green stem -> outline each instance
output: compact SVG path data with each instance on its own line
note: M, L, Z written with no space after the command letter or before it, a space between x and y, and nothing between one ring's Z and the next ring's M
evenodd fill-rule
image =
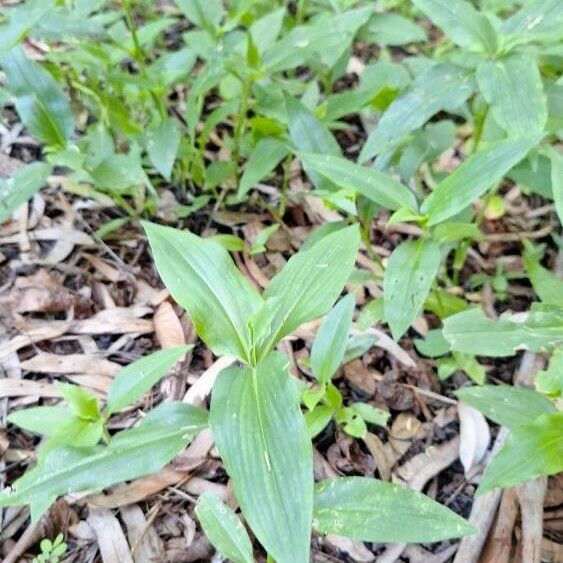
M130 0L122 0L122 5L128 30L131 33L134 49L133 55L138 64L142 76L148 81L150 81L146 62L148 57L142 46L138 37L136 26L133 19ZM150 88L149 92L162 120L165 118L167 114L165 106L160 96L158 96L154 88Z
M245 78L242 82L241 105L238 113L234 133L234 145L232 157L236 167L235 173L237 184L239 180L239 170L240 148L243 136L246 130L248 106L249 99L252 83L252 79Z

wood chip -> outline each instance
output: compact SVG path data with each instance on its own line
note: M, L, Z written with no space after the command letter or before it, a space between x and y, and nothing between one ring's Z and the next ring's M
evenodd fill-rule
M97 539L100 552L103 563L134 563L126 540L122 529L116 517L109 510L92 508L86 521L93 529Z

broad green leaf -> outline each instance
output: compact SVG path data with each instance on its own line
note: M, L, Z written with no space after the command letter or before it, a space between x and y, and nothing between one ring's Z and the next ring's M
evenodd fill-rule
M422 28L409 19L399 14L382 12L373 14L368 22L362 29L359 36L360 40L365 40L376 43L383 46L387 45L398 46L426 40L426 33Z
M545 38L555 40L560 39L563 35L563 8L559 0L529 0L523 4L521 9L501 24L500 30L504 35L513 34L517 34L521 36L520 42L534 41Z
M528 319L501 318L495 321L488 318L480 309L474 308L448 317L444 321L443 334L453 350L470 354L496 357L511 356L519 349L529 349L533 351L539 351L543 348L563 341L563 320L545 318L545 322L528 312Z
M414 345L419 353L427 357L434 358L446 355L450 350L450 346L443 336L441 329L431 329L424 339L416 338L414 340Z
M176 119L172 118L168 118L148 130L146 136L146 147L149 158L152 164L165 179L170 180L173 166L176 159L180 143L181 133Z
M287 95L285 95L285 102L287 113L290 139L297 150L301 152L307 152L327 155L340 156L341 152L339 145L326 126L308 109L299 101ZM332 183L324 178L319 174L309 169L305 165L305 170L313 182L316 188L320 190L329 190L333 189Z
M531 422L542 414L549 413L555 410L551 402L544 395L529 389L504 385L486 385L482 386L467 387L457 390L455 393L459 399L480 411L489 419L512 430L518 426Z
M22 167L15 175L7 179L0 179L0 224L8 219L17 208L33 196L46 182L51 170L50 166L44 163L37 162Z
M6 75L6 85L16 98L16 108L20 117L30 133L47 145L60 148L65 146L74 130L74 118L68 101L57 83L50 73L41 67L38 63L27 58L24 54L22 49L18 46L0 58L0 63Z
M389 412L375 407L368 403L357 402L350 405L350 409L356 412L365 422L381 426L385 426L390 416Z
M247 532L240 520L231 509L221 501L217 495L211 492L205 492L199 498L195 511L197 517L207 537L217 551L234 563L254 563L252 545Z
M8 18L8 22L4 25L0 26L0 54L11 49L18 43L24 40L29 32L48 12L54 8L54 0L31 0L7 10L4 11L2 15Z
M166 374L193 346L189 345L163 349L141 358L121 369L111 382L108 390L107 405L107 413L115 413L138 400L141 396L154 386L158 380Z
M315 437L323 431L329 423L333 416L333 410L330 406L319 404L313 410L306 412L305 417L307 426L311 439Z
M505 174L524 157L539 140L539 135L513 140L504 140L493 144L469 157L452 173L444 180L437 185L421 206L421 211L429 216L428 225L432 226L445 221L471 205L473 201L480 197L490 188L502 179Z
M488 466L476 494L481 495L493 489L501 487L510 487L543 475L553 475L563 471L563 417L563 411L540 415L536 420L513 429L505 445Z
M247 362L250 345L250 336L248 326L249 319L260 307L263 302L260 296L234 265L226 250L214 241L203 239L191 233L144 222L143 224L150 243L157 269L173 298L187 310L199 336L217 355L230 355Z
M334 374L342 362L346 350L355 307L355 299L352 293L341 299L323 320L316 334L311 350L311 365L312 373L320 383L327 383Z
M563 155L554 148L550 151L551 163L551 178L553 197L558 217L561 224L563 225Z
M548 368L539 372L538 373L534 381L536 389L541 393L545 394L552 398L557 399L563 395L563 348L557 348L550 359Z
M293 255L285 266L269 283L264 293L265 303L256 320L256 325L260 327L256 333L259 348L258 353L262 356L269 351L274 344L304 323L324 315L336 301L353 268L359 246L360 236L357 226L350 226L327 235L308 249Z
M413 209L417 208L416 198L408 188L388 175L374 168L359 165L339 156L321 154L301 153L299 157L305 165L308 174L315 172L342 189L353 190L374 202L388 209L393 210L403 206Z
M555 274L542 266L537 255L530 246L523 254L523 258L526 272L534 290L543 303L550 304L561 307L563 307L563 280L559 279Z
M435 289L430 292L424 304L424 310L434 313L438 318L443 319L454 314L464 311L468 305L466 301L442 289Z
M100 416L99 402L97 397L77 385L70 384L59 384L57 385L63 397L75 415L81 418L89 420L97 420Z
M7 418L8 422L16 425L28 431L39 434L49 436L57 432L60 427L69 424L77 418L69 408L54 406L40 406L22 409L12 412Z
M39 456L44 456L46 451L50 451L54 447L62 445L67 445L75 448L92 447L98 444L103 434L104 428L104 418L92 419L87 419L74 417L74 420L70 421L63 425L55 432L50 436L48 440L44 443L39 451Z
M469 2L465 0L413 0L414 4L427 15L430 20L438 27L440 27L449 38L460 46L467 49L476 48L490 54L494 54L497 47L497 40L495 31L491 23L485 15L481 13Z
M458 368L465 372L473 381L479 385L483 385L486 378L486 373L485 369L476 359L473 355L454 351L452 356L456 363Z
M496 122L513 138L529 136L535 132L541 132L545 127L547 120L547 103L543 88L541 77L536 62L529 56L519 53L502 59L482 61L477 68L476 79L482 95L490 106L492 114Z
M398 340L405 332L413 321L421 311L425 300L440 266L441 256L439 246L431 240L420 239L403 243L395 249L389 258L384 275L384 305L385 317L389 325L394 339Z
M98 491L116 483L156 472L172 459L185 445L188 439L207 425L207 413L201 409L179 402L169 402L161 405L146 415L138 427L120 432L114 435L109 445L91 448L78 448L66 447L53 449L31 470L0 494L0 506L30 505L32 521L36 522L58 496L74 492L91 490Z
M450 64L437 64L418 75L412 84L407 88L405 92L395 99L383 114L376 127L369 135L359 157L359 162L364 162L382 152L394 147L410 133L423 125L433 116L441 110L454 110L463 104L472 93L474 89L473 80L467 72L460 67Z
M231 367L221 372L214 387L211 404L210 422L216 444L227 471L232 480L234 490L243 514L256 536L269 554L279 563L305 563L309 561L310 536L313 500L312 446L299 405L299 393L286 368L287 359L277 352L273 352L254 368Z
M322 481L316 485L313 527L320 533L340 535L363 541L387 543L433 542L472 534L475 530L468 522L447 508L423 494L405 487L365 477L346 477Z
M174 0L178 6L189 20L198 27L212 33L216 30L223 16L223 6L221 0Z
M289 152L286 143L276 138L264 138L259 141L250 154L240 181L237 193L237 199L242 200L244 199L249 190L274 170L281 160L285 158Z

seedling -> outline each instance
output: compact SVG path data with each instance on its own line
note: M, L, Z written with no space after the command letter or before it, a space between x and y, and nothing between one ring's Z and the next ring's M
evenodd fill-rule
M359 244L359 228L351 226L327 235L292 257L261 294L238 272L226 250L214 241L166 227L144 223L158 271L175 300L186 308L201 339L218 355L230 355L239 361L220 373L212 391L209 424L244 518L269 555L281 563L308 562L311 530L344 535L367 541L390 542L432 541L464 535L474 530L460 517L422 494L374 479L355 477L314 483L311 438L301 409L298 385L288 372L288 358L274 349L279 341L304 323L325 314L336 301L353 268ZM78 490L95 490L158 470L182 449L189 437L206 425L206 412L183 403L170 402L160 406L145 416L137 427L114 434L107 445L84 448L56 445L35 466L0 497L0 506L31 503L32 519L36 520L59 495ZM225 514L229 510L210 500L197 511L212 541L231 558L233 543L243 551L234 560L252 561L246 533L231 515L225 517L226 525L219 529L204 515L210 512ZM146 390L147 380L138 388L124 376L110 392L106 412L116 412ZM331 359L318 349L331 343L342 351L347 340L321 338L312 359L316 371L326 382L341 361L341 351ZM345 309L344 330L354 302L347 297L339 307ZM405 513L409 514L409 528L401 526ZM96 410L89 404L88 412Z

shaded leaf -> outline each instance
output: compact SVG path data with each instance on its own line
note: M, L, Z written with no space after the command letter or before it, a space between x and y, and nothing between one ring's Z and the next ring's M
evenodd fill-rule
M469 157L452 173L435 187L433 191L422 204L421 211L429 216L428 225L432 226L447 220L471 205L473 201L484 194L488 189L501 180L506 173L523 158L539 140L539 135L514 140L510 139L495 143Z
M474 82L464 69L451 64L437 64L418 75L412 84L398 97L391 104L383 114L376 127L369 135L359 157L359 162L363 162L395 146L405 138L408 134L422 126L433 116L441 110L454 109L462 105L472 93L474 89Z
M260 312L255 324L259 355L267 353L275 343L305 322L321 316L326 313L335 302L350 274L354 265L360 241L358 226L350 226L329 234L318 241L311 247L292 256L286 265L269 283L264 293L265 303L264 309Z
M330 380L342 362L347 348L348 338L355 308L355 299L352 293L341 299L323 320L316 334L311 350L311 367L313 374L319 382L326 383Z
M479 87L483 96L490 106L495 121L512 137L516 138L530 135L537 131L541 132L545 127L547 120L547 103L543 88L541 77L536 63L531 57L518 53L502 59L482 61L478 66L476 76Z
M263 301L258 293L237 269L225 249L212 240L203 239L191 233L149 223L143 222L151 247L157 269L173 298L187 310L199 336L217 355L231 355L244 361L248 361L248 352L250 348L250 338L248 323L251 316L261 305Z
M99 490L116 483L158 471L184 447L189 438L207 424L207 415L205 411L180 402L163 403L147 415L138 427L120 432L114 435L109 446L85 448L60 447L52 450L31 470L15 482L11 489L7 489L0 494L0 506L30 504L32 520L36 522L58 496L78 491Z
M221 372L214 388L211 405L210 423L217 446L233 485L234 490L244 516L259 540L271 556L281 563L308 562L309 556L313 493L312 446L299 405L299 394L286 369L287 359L274 351L254 368L231 367Z
M542 475L553 475L563 471L563 434L561 430L563 426L563 412L557 412L542 415L532 422L519 426L513 430L502 450L496 455L488 466L476 494L481 495L492 489L502 487L510 487Z
M454 392L459 399L477 409L494 422L512 429L523 424L529 423L541 415L555 410L551 402L542 394L529 389L504 385L487 385L483 386L465 387Z
M421 239L403 243L395 249L389 258L384 275L384 304L385 316L395 340L400 338L420 312L439 268L441 260L441 253L438 245L430 240Z
M121 369L111 382L108 390L107 407L108 413L114 413L135 402L145 393L154 386L156 382L168 372L172 366L178 362L193 346L179 346L160 350L141 358Z
M7 179L0 179L0 224L8 219L18 207L31 198L46 182L51 170L50 166L44 163L37 162L22 167L15 175Z
M355 191L374 202L388 209L393 210L403 206L413 209L417 208L416 198L408 188L385 173L373 168L361 166L339 156L321 154L301 153L300 158L304 164L308 173L314 172L329 180L335 185L343 189Z
M240 520L229 507L222 502L217 495L211 492L205 492L199 498L195 511L197 517L206 535L217 551L235 563L254 563L252 545L247 532Z
M74 119L67 99L52 75L35 62L25 56L22 49L18 46L0 58L0 62L6 74L6 85L16 98L16 108L21 119L32 135L47 145L64 148L74 130Z
M474 528L460 516L421 493L404 487L370 478L356 477L347 477L322 481L316 485L313 527L319 532L341 535L364 541L401 543L412 542L430 542L467 535L474 532Z
M147 153L152 164L165 179L170 180L173 166L176 159L180 143L181 133L176 119L168 118L147 131L146 140Z

